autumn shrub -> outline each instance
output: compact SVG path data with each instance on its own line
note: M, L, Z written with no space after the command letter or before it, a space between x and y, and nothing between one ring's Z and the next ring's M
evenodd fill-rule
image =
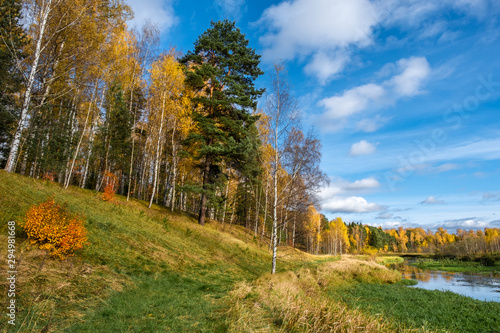
M53 182L55 181L56 173L54 172L45 172L42 177L43 180L47 180L48 181Z
M105 201L111 201L113 198L116 192L116 190L115 186L117 181L117 177L113 173L107 172L105 175L104 180L106 184L104 188L104 192L101 198Z
M84 224L84 217L69 213L63 206L57 204L53 198L48 200L37 205L32 206L27 213L23 228L31 240L32 244L38 244L39 248L46 250L52 255L62 259L69 255L72 255L74 251L83 248L87 241L86 230Z

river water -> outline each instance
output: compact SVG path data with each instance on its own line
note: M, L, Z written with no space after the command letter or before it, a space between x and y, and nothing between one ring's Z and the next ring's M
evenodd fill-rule
M491 274L487 275L482 275L466 273L455 273L439 271L434 271L422 270L416 267L408 265L406 261L402 264L392 265L391 268L396 269L402 272L403 278L417 280L418 284L412 287L416 287L431 290L446 290L450 291L484 301L493 301L500 302L500 276L495 276Z

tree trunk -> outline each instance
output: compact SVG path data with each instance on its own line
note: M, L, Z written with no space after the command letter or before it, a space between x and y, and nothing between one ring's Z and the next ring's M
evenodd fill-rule
M157 146L156 151L156 155L155 166L154 175L153 190L151 196L150 202L148 208L151 208L155 194L157 184L160 155L160 148L162 135L163 123L165 104L165 99L166 97L164 92L163 96L162 113L161 112L160 126L158 136Z
M98 83L96 83L96 86L92 97L89 106L87 114L85 120L83 128L82 133L78 142L70 169L69 168L69 173L66 179L66 182L64 188L68 188L71 179L72 173L78 153L86 131L88 121L92 108L92 107L97 90Z
M49 14L51 11L52 0L47 0L47 2L43 4L40 15L41 16L40 25L40 29L36 45L33 62L31 66L30 74L28 78L21 114L11 145L11 147L5 168L6 172L13 172L15 167L15 162L17 158L20 140L28 114L29 105L31 100L31 95L40 58L42 50L42 40L44 36Z
M200 205L200 209L198 223L204 227L206 215L206 208L207 196L205 192L207 189L208 180L210 168L210 161L208 157L207 157L205 161L205 163L203 171L203 190L201 196Z
M171 205L171 212L175 211L174 210L175 204L176 187L177 167L176 146L175 141L176 123L176 119L174 119L172 138L172 164L173 169L172 174L173 172L172 181L172 195L171 200L172 198Z

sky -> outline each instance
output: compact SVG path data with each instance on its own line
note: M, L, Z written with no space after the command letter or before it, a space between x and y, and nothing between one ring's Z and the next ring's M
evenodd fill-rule
M160 27L162 48L167 49L174 46L182 53L192 50L196 38L210 27L210 20L233 20L250 41L250 45L262 56L261 69L270 73L274 61L280 59L287 70L289 82L301 108L303 130L313 127L322 143L322 169L330 179L330 184L320 192L321 212L330 219L340 216L347 222L353 221L385 228L418 227L434 230L441 226L454 233L456 229L479 229L500 226L500 1L496 0L295 0L288 1L236 0L196 1L167 0L128 0L136 16L128 25L139 26L149 19ZM265 75L255 83L260 87L265 87L270 77Z

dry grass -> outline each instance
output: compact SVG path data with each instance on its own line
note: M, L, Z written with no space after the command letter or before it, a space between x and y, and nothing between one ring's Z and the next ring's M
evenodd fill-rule
M230 305L227 321L231 332L387 332L392 331L391 325L379 318L370 317L339 302L332 301L326 294L326 288L329 284L356 279L362 281L393 283L401 279L400 274L375 263L352 259L344 259L339 261L322 264L318 269L301 269L297 273L289 272L273 275L264 275L253 283L242 282L237 285L228 298Z
M58 326L65 326L64 322L82 316L81 309L102 304L102 299L108 297L111 293L120 291L133 284L129 277L113 272L107 266L86 264L76 257L70 257L65 260L53 260L46 251L35 248L28 249L27 241L19 245L18 252L16 283L16 298L27 310L27 314L21 320L16 322L16 331L23 332L38 331L39 322L43 322L47 331L52 331L52 324L58 321ZM60 302L66 303L66 307L64 312L57 311ZM1 282L2 288L6 288L7 280ZM5 236L1 234L0 243L3 243Z

